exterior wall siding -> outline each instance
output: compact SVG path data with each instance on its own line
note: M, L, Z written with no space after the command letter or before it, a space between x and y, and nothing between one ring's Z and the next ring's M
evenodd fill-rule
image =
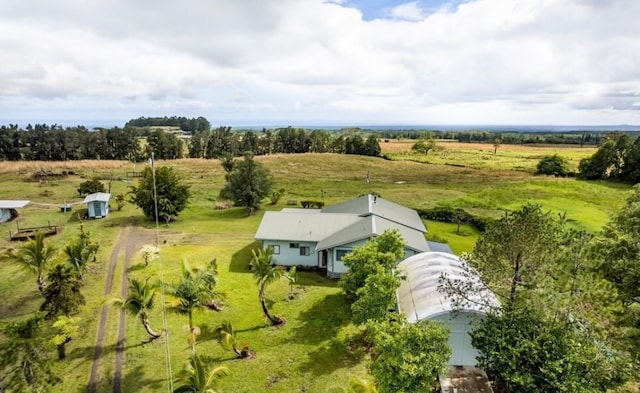
M88 211L87 214L89 218L97 218L106 217L109 213L109 207L107 203L100 201L96 202L91 202L87 203L87 207ZM96 209L96 204L99 204L99 210Z
M315 252L316 242L298 242L274 240L264 240L262 248L266 250L270 246L274 246L274 248L279 249L279 253L273 255L274 264L288 266L318 266L318 254ZM309 255L300 255L301 249L303 247L309 247ZM293 243L299 244L297 248L292 248L291 245Z
M466 366L477 366L477 361L478 351L472 346L471 341L470 333L473 329L474 322L479 320L484 317L476 313L462 312L456 314L447 313L433 318L431 320L439 322L449 329L450 333L448 343L452 351L452 355L447 365Z

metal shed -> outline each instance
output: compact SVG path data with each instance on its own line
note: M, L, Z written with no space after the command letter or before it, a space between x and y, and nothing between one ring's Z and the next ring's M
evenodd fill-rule
M11 220L13 216L11 211L13 210L24 207L31 202L28 200L0 200L0 222L5 222Z
M437 321L450 328L449 344L452 350L452 354L449 364L460 366L475 366L478 352L471 344L470 332L472 331L474 322L484 317L489 309L479 304L486 303L496 307L500 305L494 294L489 290L480 294L482 302L467 304L462 308L454 309L452 300L444 293L439 290L439 280L443 273L452 279L465 280L480 280L479 276L472 278L463 274L466 262L452 254L440 252L424 252L405 259L397 267L406 277L396 292L399 310L405 314L410 322L425 320Z
M106 217L109 213L109 202L111 194L107 193L103 193L99 192L99 193L90 194L84 199L83 203L87 204L88 214L87 212L89 218L101 218Z

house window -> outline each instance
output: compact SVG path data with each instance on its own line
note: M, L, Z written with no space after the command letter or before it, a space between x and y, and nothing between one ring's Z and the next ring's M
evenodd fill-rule
M273 254L277 255L280 254L280 245L270 245L269 247L273 249Z
M350 251L352 250L338 249L336 252L336 258L338 261L342 261L344 258L344 256L352 252Z
M302 256L306 256L310 255L310 247L308 246L304 246L300 247L300 255Z
M290 243L289 246L291 248L299 248L300 246L300 244L298 243Z

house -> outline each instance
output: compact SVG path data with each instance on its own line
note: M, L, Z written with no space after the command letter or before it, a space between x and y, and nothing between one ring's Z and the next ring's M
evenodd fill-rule
M255 235L256 240L262 241L263 250L273 246L275 264L287 266L301 266L326 268L328 277L338 277L348 270L341 259L356 247L362 246L371 238L379 235L388 229L398 229L405 242L405 255L408 256L431 250L425 238L427 230L416 211L373 195L367 195L321 209L309 209L287 208L277 212L271 211L266 212Z
M111 194L99 192L87 195L84 200L83 203L87 204L88 213L87 211L88 218L101 218L106 217L109 213L109 202Z
M8 221L15 217L17 214L16 209L24 207L31 202L27 200L0 200L0 223Z
M449 344L453 352L448 365L457 366L476 366L477 351L472 345L469 333L473 330L474 322L482 319L491 308L499 307L499 302L493 293L481 283L480 276L467 266L465 261L452 254L443 252L425 252L408 257L398 264L398 268L406 278L401 284L396 293L399 311L405 314L409 322L416 322L424 320L438 321L450 329ZM469 295L470 301L455 308L451 298L444 293L439 287L439 280L444 273L450 280L459 280L463 282L469 282L477 287L486 288L478 294Z

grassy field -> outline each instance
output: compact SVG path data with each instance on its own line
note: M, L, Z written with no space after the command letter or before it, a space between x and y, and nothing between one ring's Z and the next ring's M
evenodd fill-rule
M135 255L128 271L129 276L158 279L161 265L166 282L178 280L181 261L186 259L195 266L217 257L220 273L219 288L229 296L221 313L197 312L195 322L203 330L198 339L198 353L214 363L227 365L233 374L220 384L221 391L248 392L325 392L328 386L345 385L351 375L366 376L366 357L350 342L358 331L349 321L349 313L336 282L310 272L302 273L295 300L286 299L289 288L284 280L268 288L268 298L275 313L287 319L284 327L270 328L260 310L257 287L248 268L252 248L257 246L253 237L265 210L278 210L286 206L286 200L321 199L328 205L369 192L377 192L384 198L415 208L442 206L461 207L475 214L496 217L529 201L538 203L555 214L565 212L575 226L597 231L622 204L628 186L604 182L585 182L568 178L535 177L522 168L534 168L537 157L548 154L548 150L519 150L503 144L496 155L485 145L473 159L467 149L475 145L461 145L459 155L453 145L447 146L450 156L447 166L431 162L439 153L421 157L411 155L408 160L385 144L383 148L393 159L326 154L278 155L258 158L272 173L276 188L284 188L288 192L276 206L265 205L255 216L246 217L243 209L216 210L217 195L224 182L224 174L217 160L179 160L157 164L173 166L191 187L192 197L189 205L176 222L159 228L162 261L145 268L140 257ZM59 248L78 233L79 224L78 213L85 207L75 204L72 213L60 213L59 204L81 201L75 189L83 181L93 176L113 177L112 194L125 193L135 179L126 179L126 172L139 171L143 165L124 162L22 163L0 162L0 199L28 199L35 202L23 209L15 222L0 224L0 228L6 235L0 238L0 247L10 246L7 233L17 227L51 224L64 225L64 231L48 240ZM106 219L82 222L84 226L100 244L98 262L91 267L84 290L88 302L80 314L83 334L68 345L69 359L54 366L65 381L54 388L54 392L85 392L87 384L101 306L104 299L105 277L113 247L124 224L155 230L134 205L126 204L122 211L115 211ZM127 317L126 361L124 368L123 391L152 392L166 390L165 349L161 342L140 345L146 334L136 318ZM33 275L4 262L0 267L0 321L26 317L38 307L41 301ZM241 342L247 342L258 354L253 360L236 360L213 340L212 331L225 318L233 323ZM171 366L175 375L189 356L185 316L169 313L168 320ZM426 222L432 238L446 240L456 253L470 251L478 235L474 228L462 226L459 234L454 224ZM111 391L117 326L111 310L100 375L99 392ZM30 182L32 172L39 170L70 171L76 173L63 179ZM152 326L161 328L161 314L158 309L151 317ZM512 166L494 157L521 156ZM116 277L122 277L124 255L119 255ZM111 293L119 293L123 282L116 278ZM487 164L475 168L473 161Z
M597 148L592 146L582 147L570 145L499 145L494 155L495 148L493 144L487 143L464 143L447 140L442 140L437 143L438 148L427 155L415 155L410 149L416 141L391 140L387 142L381 142L381 149L394 159L415 160L428 163L450 165L461 165L472 168L497 169L505 169L530 172L534 172L538 161L545 156L557 154L567 159L570 165L570 170L577 171L579 161L594 154Z

